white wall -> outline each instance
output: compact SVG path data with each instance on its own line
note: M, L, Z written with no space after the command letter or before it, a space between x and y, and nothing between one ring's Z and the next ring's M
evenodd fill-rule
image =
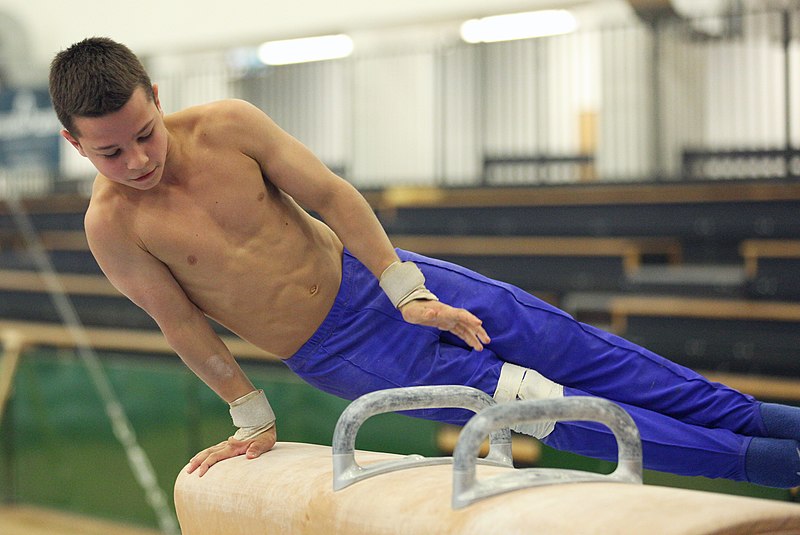
M234 95L238 82L227 70L225 48L257 43L270 38L348 30L356 39L357 53L346 69L339 64L278 71L251 95L284 127L310 146L328 165L345 167L349 178L364 185L436 181L470 183L481 178L481 156L525 154L568 155L581 152L580 118L587 113L598 117L596 166L601 179L638 179L651 173L656 159L654 129L654 81L649 67L654 50L650 35L642 25L618 33L634 35L619 40L614 32L599 37L585 31L580 39L569 38L570 46L555 46L561 38L492 45L481 59L467 48L456 48L458 23L467 17L509 11L581 4L574 12L596 24L636 20L625 0L409 0L403 4L385 1L345 0L331 5L317 0L300 0L290 3L237 1L235 12L227 12L216 3L179 0L157 7L149 0L139 0L129 12L92 0L63 3L47 0L0 0L0 15L11 13L29 31L30 55L45 67L54 52L88 35L106 35L127 43L145 58L153 79L161 85L161 97L167 111ZM662 52L663 70L659 75L664 98L659 113L667 128L658 153L670 174L679 171L680 152L690 140L704 147L711 138L725 145L779 145L783 132L780 117L783 85L774 75L781 67L774 40L768 39L731 56L731 43L697 43ZM761 95L764 105L748 115L715 108L714 103L737 106L739 92ZM527 58L531 69L515 75L516 85L509 84L505 57ZM66 174L79 176L87 170L86 162L75 158ZM575 180L574 173L561 174L548 171L547 180ZM477 100L488 102L484 112L477 112Z
M0 0L0 10L18 21L30 35L31 55L35 63L46 64L60 50L87 36L102 35L124 42L139 54L149 54L164 50L200 50L240 44L256 43L267 39L392 26L422 22L465 18L506 12L605 1L609 0L450 0L341 0L334 2L323 0L238 0L234 2L221 2L214 0L71 0Z

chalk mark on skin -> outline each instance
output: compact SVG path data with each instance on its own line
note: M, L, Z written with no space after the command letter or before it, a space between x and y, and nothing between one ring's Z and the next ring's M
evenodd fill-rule
M213 355L206 360L204 367L208 374L214 377L222 379L229 379L235 376L235 372L233 367L221 357L217 355Z

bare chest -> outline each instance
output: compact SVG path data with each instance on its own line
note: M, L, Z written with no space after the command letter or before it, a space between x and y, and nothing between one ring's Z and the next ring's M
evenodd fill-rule
M197 184L189 188L170 188L154 203L137 207L136 232L149 252L167 264L176 275L190 268L195 272L209 270L218 272L223 263L229 262L238 255L246 255L256 247L263 247L275 230L279 229L283 211L279 193L267 187L263 180L245 180L232 181L224 187Z

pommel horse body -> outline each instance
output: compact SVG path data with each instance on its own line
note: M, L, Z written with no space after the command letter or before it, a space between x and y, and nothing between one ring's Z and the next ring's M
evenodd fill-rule
M354 401L341 415L330 446L282 442L257 459L231 458L213 467L202 477L181 471L175 483L175 504L183 535L238 534L349 534L353 535L533 533L552 534L679 534L683 535L762 534L800 534L800 505L682 489L641 485L641 447L637 430L627 413L612 403L594 398L569 398L516 402L499 405L483 393L465 386L399 388L373 393ZM509 424L549 419L598 421L609 427L617 439L619 454L617 468L610 474L596 474L563 469L513 468L511 457ZM464 426L452 457L430 458L354 450L357 429L368 417L385 412L434 407L464 407L478 413ZM490 443L489 455L479 460L477 452L488 434Z

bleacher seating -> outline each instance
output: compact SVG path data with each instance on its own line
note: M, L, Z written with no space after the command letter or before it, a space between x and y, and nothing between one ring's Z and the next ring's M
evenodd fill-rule
M410 248L422 244L421 252L450 259L534 291L551 291L560 305L580 318L597 323L669 357L764 398L800 401L800 367L797 363L800 319L800 283L795 269L800 263L800 184L781 181L721 181L708 183L591 185L524 188L391 190L373 194L372 201L391 235L409 235ZM606 269L588 254L501 255L492 245L489 236L524 240L529 239L585 239L650 238L677 243L679 254L641 254L636 269ZM473 251L467 255L460 248L463 243L471 244ZM487 242L481 255L481 239Z
M613 298L609 303L613 331L626 334L628 338L689 367L731 372L800 377L800 361L797 357L800 319L800 302L782 302L671 296L626 295Z
M393 189L365 193L396 246L458 263L519 286L561 306L578 317L609 328L672 359L746 387L765 398L785 399L792 389L800 393L800 366L796 354L800 316L800 285L793 269L800 263L800 184L780 181L667 184L620 184L537 187L533 188ZM52 206L40 200L25 204L60 275L60 283L71 296L86 327L100 331L125 327L147 339L158 332L150 318L120 295L106 282L88 250L81 228L86 199L59 198ZM10 215L0 207L0 324L50 326L59 321L33 263L24 251ZM218 332L233 340L223 328Z
M391 234L391 238L395 246L457 263L475 270L485 275L514 284L528 291L548 294L579 290L621 290L627 278L638 272L646 259L658 258L662 262L674 265L681 263L682 253L680 241L671 238L637 237L616 238L612 237L496 236L397 235Z
M740 250L745 262L745 267L748 279L748 289L751 296L776 299L800 300L800 279L797 275L800 268L800 240L772 240L750 239L742 242Z

